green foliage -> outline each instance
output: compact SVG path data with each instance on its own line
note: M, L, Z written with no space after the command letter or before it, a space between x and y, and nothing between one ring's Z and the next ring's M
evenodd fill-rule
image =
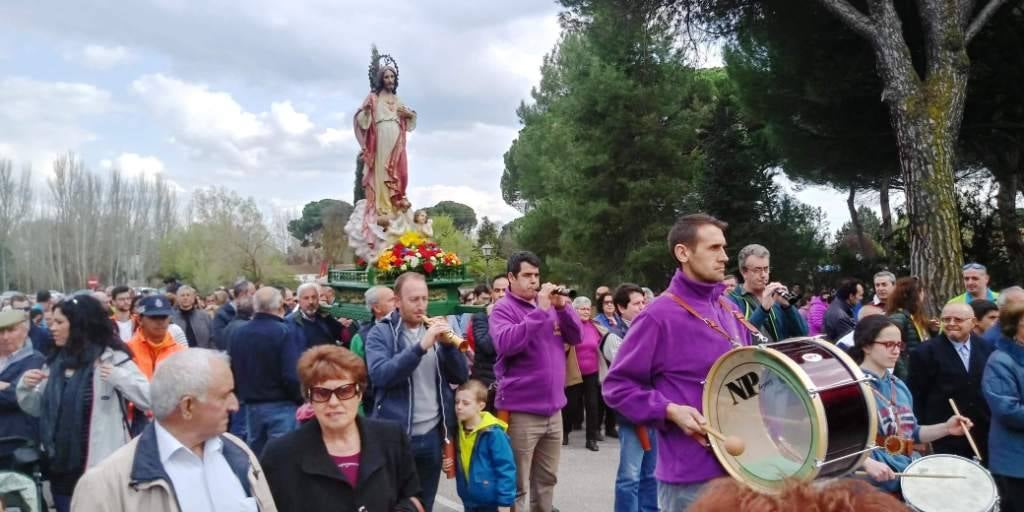
M311 244L318 245L320 232L324 227L324 218L325 212L332 209L331 213L332 221L336 217L343 218L342 226L354 209L352 205L344 201L328 198L317 201L309 202L303 208L301 218L289 221L288 230L292 237L302 242L303 246L307 246Z
M527 214L507 228L517 244L543 256L549 277L588 288L630 280L661 287L675 268L664 247L666 234L679 215L704 210L730 221L729 245L754 241L788 246L771 248L792 264L792 278L805 275L819 262L825 251L820 212L781 194L773 181L772 156L759 130L748 128L728 76L721 70L699 71L687 66L675 45L676 30L654 3L598 0L572 2L572 12L562 17L567 28L557 49L545 59L540 87L533 92L534 103L518 108L524 127L506 155L502 189L505 200Z
M470 276L479 281L485 280L487 263L474 242L460 229L456 225L454 221L450 216L443 214L433 218L434 240L446 251L456 253L466 266ZM492 261L490 266L494 267L495 263Z
M217 286L232 282L241 274L253 281L268 284L294 284L292 276L285 265L284 256L274 245L261 213L253 198L243 198L236 192L224 188L196 189L193 194L190 223L173 231L165 238L160 250L162 275L177 275L205 292Z
M472 207L458 202L445 200L447 201L442 201L431 207L425 209L428 215L432 218L443 215L447 216L453 221L456 228L466 234L470 233L475 227L477 223L476 214Z
M873 51L817 2L768 2L738 7L734 38L724 51L729 73L733 78L747 115L765 126L766 139L779 154L779 161L791 178L805 182L830 185L846 190L852 184L877 187L880 180L899 174L899 165L888 110L879 97L882 86L876 72Z

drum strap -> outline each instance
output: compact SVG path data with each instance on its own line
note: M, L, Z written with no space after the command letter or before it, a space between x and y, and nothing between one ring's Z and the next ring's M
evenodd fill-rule
M738 339L730 334L721 326L713 320L705 317L701 315L681 298L671 292L666 291L665 294L671 298L684 309L691 314L702 321L710 328L723 336L732 343L736 347L742 346ZM754 326L748 321L744 315L727 305L724 298L719 297L719 302L723 309L730 312L734 317L738 321L762 344L769 340Z

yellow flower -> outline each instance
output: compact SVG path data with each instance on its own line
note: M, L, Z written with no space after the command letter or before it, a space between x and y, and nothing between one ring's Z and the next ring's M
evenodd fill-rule
M406 231L399 239L399 243L406 247L417 247L422 244L426 242L420 233L413 231Z

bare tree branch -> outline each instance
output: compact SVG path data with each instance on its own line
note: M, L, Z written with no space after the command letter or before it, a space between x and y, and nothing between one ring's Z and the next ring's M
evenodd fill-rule
M852 5L846 0L819 0L825 7L831 11L850 28L869 41L873 43L876 41L877 35L874 25L871 19Z
M1002 5L1006 3L1006 0L990 0L969 25L965 34L965 45L969 44Z

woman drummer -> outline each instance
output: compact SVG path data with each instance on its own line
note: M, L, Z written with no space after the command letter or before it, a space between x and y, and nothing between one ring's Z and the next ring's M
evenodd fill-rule
M873 451L871 457L865 460L864 469L874 484L890 492L899 492L899 484L895 473L903 471L910 463L922 455L913 449L915 443L928 443L950 435L962 436L974 424L967 418L953 414L945 423L923 426L919 426L913 411L912 397L904 382L891 373L905 347L900 330L890 319L884 316L872 316L860 320L854 332L854 346L849 353L860 365L862 370L871 377L870 384L876 400L878 415L878 429L876 444L879 448Z

